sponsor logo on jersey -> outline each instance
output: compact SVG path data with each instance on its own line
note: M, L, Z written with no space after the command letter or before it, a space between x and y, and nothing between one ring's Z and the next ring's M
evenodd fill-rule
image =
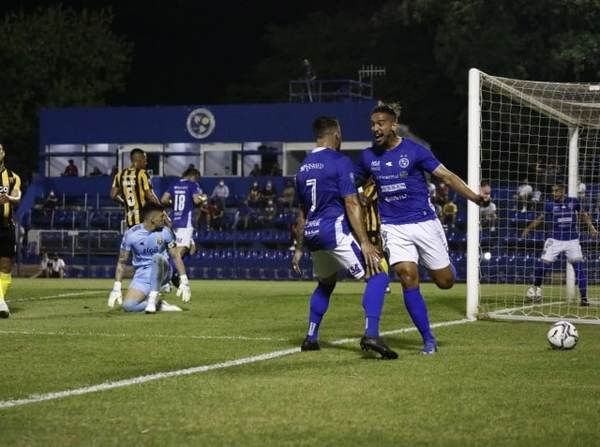
M402 183L398 183L389 185L382 185L381 187L381 191L384 192L393 192L407 189L405 183L401 182Z
M308 163L301 166L300 169L301 172L305 172L311 170L316 169L320 170L325 168L323 167L325 167L323 163Z

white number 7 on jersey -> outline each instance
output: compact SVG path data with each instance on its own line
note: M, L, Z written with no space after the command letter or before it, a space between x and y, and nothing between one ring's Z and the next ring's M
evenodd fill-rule
M317 192L316 194L317 186L317 180L316 178L314 179L308 179L306 182L307 186L311 186L311 203L310 212L314 212L316 208L316 200Z

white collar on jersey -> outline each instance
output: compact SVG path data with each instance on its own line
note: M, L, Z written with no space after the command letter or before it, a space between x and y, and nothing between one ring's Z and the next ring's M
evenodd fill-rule
M323 150L328 149L327 147L317 147L313 149L312 152L313 153L319 152Z

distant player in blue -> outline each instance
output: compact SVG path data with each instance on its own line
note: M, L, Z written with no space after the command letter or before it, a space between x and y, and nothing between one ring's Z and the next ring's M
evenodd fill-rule
M431 330L426 305L420 291L418 266L419 262L425 266L438 287L448 289L453 286L455 274L449 258L447 241L441 224L430 201L425 172L438 177L461 195L479 205L488 200L471 189L456 175L444 167L429 149L409 139L398 136L398 113L389 105L381 105L373 109L371 115L371 128L375 145L362 151L356 170L358 182L372 178L377 188L379 214L381 221L381 233L384 249L389 253L389 261L402 283L405 305L424 342L423 354L434 354L437 350L437 342Z
M581 246L579 241L578 226L578 218L585 222L592 237L597 237L598 233L588 213L581 210L578 198L566 197L564 184L557 183L552 188L553 200L546 203L544 213L540 215L523 230L522 237L527 237L528 233L545 221L551 224L550 235L545 242L543 251L535 271L534 286L528 290L527 296L535 302L542 301L542 291L541 286L546 273L560 254L564 253L574 268L580 292L580 305L585 306L590 306L587 297L587 281Z
M180 276L181 283L177 292L177 296L181 296L184 303L190 301L191 293L183 262L176 247L175 239L171 230L165 226L167 217L161 205L149 201L142 210L142 223L132 227L124 234L120 250L119 260L117 264L113 289L109 296L108 305L112 308L117 303L122 304L125 311L130 312L139 312L154 313L158 310L163 311L179 311L179 307L171 305L159 299L159 291L162 284L168 283L171 276L171 271L167 258L167 252L173 259ZM135 270L134 276L129 286L124 302L122 301L121 284L124 269L131 255L133 255L132 264Z
M188 168L179 180L175 181L161 197L161 203L166 206L172 206L173 211L171 216L172 224L176 239L177 248L183 260L188 253L193 255L195 251L195 245L193 237L194 227L194 207L206 200L206 196L203 192L198 183L200 176L200 172L194 168ZM179 276L177 271L173 271L173 283L177 288L179 285Z
M301 273L299 264L303 255L302 246L311 252L314 275L319 282L311 297L308 333L301 347L302 351L319 350L318 334L322 319L328 308L331 295L336 285L338 272L342 271L358 279L368 277L363 297L363 303L366 319L366 331L360 342L362 349L375 351L386 359L395 359L398 355L389 348L379 336L379 322L383 306L385 291L389 281L387 274L381 271L382 257L368 239L354 181L353 165L350 159L339 152L341 145L341 131L338 121L331 117L319 117L312 123L318 146L303 160L296 178L300 209L297 224L297 244L292 264L295 271ZM358 244L351 230L361 244Z

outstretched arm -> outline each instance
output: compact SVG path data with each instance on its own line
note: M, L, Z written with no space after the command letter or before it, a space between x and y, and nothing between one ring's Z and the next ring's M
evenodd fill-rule
M490 198L477 193L473 190L457 175L440 164L433 172L434 175L444 181L451 188L462 196L478 205L481 205L490 200Z
M592 237L597 237L598 235L598 231L595 227L590 216L587 212L583 211L582 210L579 214L579 218L587 225L588 231Z
M522 237L526 237L530 231L538 227L544 220L544 215L540 214L537 218L530 222L528 226L524 229L522 233Z

